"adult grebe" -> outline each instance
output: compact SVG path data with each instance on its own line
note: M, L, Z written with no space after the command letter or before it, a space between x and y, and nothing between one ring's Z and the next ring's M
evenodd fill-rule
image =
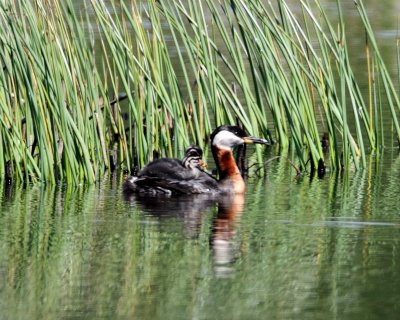
M264 139L251 137L244 130L237 126L223 125L214 130L214 131L211 135L211 142L212 152L219 174L218 191L224 193L230 193L239 194L245 192L245 183L237 166L233 155L232 148L239 145L248 144L269 144L269 141Z
M124 192L129 193L134 192L144 194L180 194L203 193L207 192L211 189L217 189L217 181L210 175L202 171L204 164L202 160L203 151L198 146L192 145L185 150L184 158L181 160L173 158L163 158L155 160L146 165L136 176L132 176L127 179L124 184ZM200 189L207 185L207 190ZM195 186L192 182L196 182ZM200 185L197 183L201 181Z
M245 184L243 179L237 166L233 155L232 148L239 145L252 143L265 144L270 143L266 140L249 136L244 130L237 126L223 125L214 130L211 136L212 151L217 167L220 179L218 180L200 169L200 162L193 162L192 165L182 165L191 162L185 161L186 157L201 160L202 153L198 147L187 149L183 162L176 159L165 158L153 161L144 167L137 176L128 178L124 184L124 191L128 193L132 192L157 194L161 193L168 194L230 193L233 194L244 193L245 189Z

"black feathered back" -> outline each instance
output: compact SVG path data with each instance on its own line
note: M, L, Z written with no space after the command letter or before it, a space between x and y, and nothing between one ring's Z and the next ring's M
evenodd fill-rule
M163 158L155 160L146 165L138 174L137 177L132 177L125 182L124 187L124 191L128 193L133 192L139 193L160 194L191 194L216 192L218 189L218 183L216 179L198 168L191 165L191 161L197 161L201 160L203 152L198 146L190 146L185 152L185 156L183 160L168 158Z

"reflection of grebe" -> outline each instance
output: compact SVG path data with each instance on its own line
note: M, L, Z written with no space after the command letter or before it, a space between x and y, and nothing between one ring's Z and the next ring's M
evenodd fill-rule
M245 198L243 194L219 194L215 196L211 196L208 194L198 194L184 195L177 197L159 197L156 202L155 199L144 194L125 194L126 200L130 203L132 207L138 207L144 216L151 217L160 221L171 218L175 220L173 225L178 227L182 226L185 237L189 239L198 239L200 233L204 228L204 219L208 220L210 215L205 213L211 210L215 213L212 223L209 241L211 248L214 265L214 269L217 275L223 277L230 275L235 269L234 263L241 254L241 237L238 231L238 227L243 210Z
M198 170L198 166L184 166L180 160L165 158L154 161L150 163L139 172L138 176L128 178L124 184L124 188L125 192L147 193L158 194L160 193L169 194L228 193L244 193L245 189L245 185L242 177L233 157L232 148L239 145L253 143L268 144L267 140L252 137L247 135L240 127L224 125L219 127L212 133L211 138L212 152L218 169L220 180L218 181L205 172Z
M211 242L212 246L216 273L220 276L225 276L231 273L233 270L232 264L238 256L240 252L237 246L240 246L240 242L237 238L237 225L240 219L240 217L243 211L244 201L244 194L236 194L223 197L220 197L218 204L218 213L213 223L213 229Z

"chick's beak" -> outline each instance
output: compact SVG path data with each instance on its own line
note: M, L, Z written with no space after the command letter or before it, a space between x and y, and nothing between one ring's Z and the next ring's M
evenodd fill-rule
M199 165L202 170L203 170L207 169L207 165L204 161L200 160L199 161Z
M245 144L263 144L270 145L270 144L269 140L263 139L261 138L257 138L249 136L243 138Z

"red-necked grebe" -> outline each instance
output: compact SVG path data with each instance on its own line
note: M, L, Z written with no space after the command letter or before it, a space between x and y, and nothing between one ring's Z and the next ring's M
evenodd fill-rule
M267 140L251 137L244 130L237 126L223 125L214 130L211 136L211 141L212 151L217 167L219 174L219 180L218 180L201 170L202 160L202 152L200 148L193 146L187 149L183 160L164 158L156 160L150 163L143 168L136 177L131 177L126 180L124 184L124 192L130 192L156 194L172 194L227 193L236 194L245 192L245 184L243 179L237 166L233 155L232 148L239 145L252 143L265 144L269 143Z

